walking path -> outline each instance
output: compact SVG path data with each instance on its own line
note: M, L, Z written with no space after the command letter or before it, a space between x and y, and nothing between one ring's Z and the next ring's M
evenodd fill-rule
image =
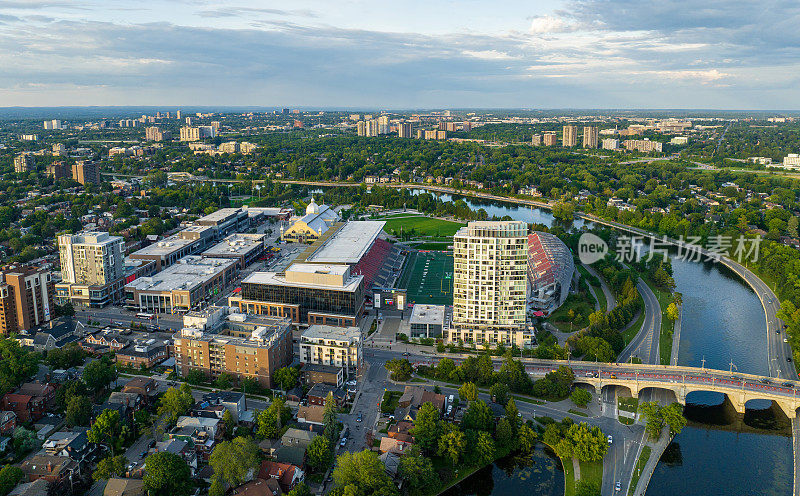
M679 350L681 329L682 313L682 307L678 309L680 310L679 316L674 325L672 344L670 364L673 365L678 365L678 356Z
M582 264L582 265L590 274L598 279L601 285L601 287L606 298L606 305L607 307L606 312L610 312L612 310L617 306L617 302L615 297L613 293L604 278L597 273L590 265Z

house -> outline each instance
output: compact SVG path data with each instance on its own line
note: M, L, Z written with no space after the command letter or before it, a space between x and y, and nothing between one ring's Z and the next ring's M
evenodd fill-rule
M12 445L11 440L12 442L12 438L9 436L0 436L0 454L3 454L7 452Z
M305 423L315 425L323 425L324 411L324 407L317 405L310 405L304 406L302 405L298 407L297 419L299 423Z
M392 425L388 430L387 436L392 437L411 436L410 431L413 427L413 423L408 421L402 420L396 424Z
M380 444L380 448L381 453L385 453L390 452L398 455L402 455L410 451L414 443L409 440L401 440L397 438L387 437L382 437Z
M116 391L111 393L106 403L113 405L119 404L124 406L128 412L134 412L138 410L142 407L142 397L139 393Z
M304 397L304 393L302 388L298 386L286 391L284 395L284 399L288 402L292 402L299 403L302 399Z
M323 383L332 385L337 387L341 387L344 381L344 371L342 367L311 363L305 363L300 371L302 381L306 384L314 384Z
M406 386L403 394L398 401L400 408L410 408L414 410L418 409L423 404L429 402L433 404L440 412L444 412L446 407L447 399L445 395L432 392L420 386Z
M301 468L305 468L306 452L306 447L301 445L295 445L293 446L281 446L275 450L273 456L274 460L281 463L285 463L297 466Z
M155 447L155 452L168 452L180 456L187 464L190 468L193 475L198 467L198 460L196 451L189 443L183 440L173 438L165 441L156 442Z
M268 455L273 455L276 450L282 446L280 439L265 439L260 441L258 445L262 452Z
M231 490L231 495L244 496L281 496L283 493L277 480L277 479L257 479L246 483Z
M103 492L103 496L143 496L145 493L142 479L120 478L114 477L109 479Z
M131 337L124 335L125 332L131 332L120 329L107 328L87 335L79 344L85 351L92 353L103 353L109 351L115 352L121 350L132 341Z
M316 433L310 431L293 428L288 428L280 440L282 446L302 446L305 450L317 435Z
M337 406L341 406L346 401L346 394L341 388L324 383L317 383L309 390L306 396L310 405L317 405L324 406L326 398L330 394L332 394Z
M15 413L18 422L25 423L41 419L45 414L47 410L46 403L43 397L27 395L15 393L7 393L3 398L0 408L5 411L11 411Z
M17 485L9 494L9 496L47 496L49 483L46 479L38 479L32 482L28 482Z
M145 341L136 342L129 344L115 353L115 362L119 364L136 368L149 368L162 362L168 358L167 346L164 341L152 338Z
M154 379L147 377L136 377L127 382L121 391L124 393L134 393L138 394L143 398L151 398L157 394L157 384Z
M17 414L13 411L0 411L0 434L12 434L17 425Z
M202 403L205 402L211 405L221 405L230 411L235 421L238 422L240 418L240 414L246 410L246 399L244 393L231 391L221 391L217 392L207 393L202 396Z
M400 462L400 458L397 454L390 452L385 452L379 456L379 460L383 463L384 467L384 471L393 479L397 477Z
M55 402L55 388L49 384L38 382L28 382L22 384L16 392L23 395L29 395L35 397L39 397L43 399L47 408L54 406Z
M28 458L21 463L20 467L29 483L39 479L44 479L50 482L58 482L79 476L80 470L79 463L71 458L64 456L45 455L37 454Z
M283 492L289 492L298 484L304 480L304 473L299 467L289 464L276 462L267 460L262 462L258 475L258 479L266 480L273 479L277 480L280 487Z
M210 437L215 439L221 437L223 434L224 425L220 419L215 418L195 417L182 416L177 419L176 428L182 429L183 428L190 427L207 433Z
M68 457L76 461L83 466L95 453L94 445L88 442L87 430L76 432L56 432L49 436L42 446L43 450L47 455Z
M60 320L54 320L45 325L37 329L26 332L21 332L16 338L22 346L32 347L34 351L41 352L63 347L67 344L78 340L84 333L84 325L80 322L68 318Z

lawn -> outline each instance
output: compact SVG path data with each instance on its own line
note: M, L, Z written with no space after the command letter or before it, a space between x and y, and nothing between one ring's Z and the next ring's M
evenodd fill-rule
M585 291L569 294L563 305L554 311L547 320L558 328L563 332L570 332L579 330L588 325L588 318L590 314L594 312L594 299ZM570 319L570 312L574 316Z
M385 391L381 405L381 409L382 413L391 414L395 412L399 405L399 399L403 393L399 391Z
M645 313L642 309L638 314L638 318L622 333L624 344L629 344L640 331L645 317Z
M592 480L596 481L599 487L602 487L603 465L603 461L587 462L580 461L581 480Z
M630 397L618 397L618 409L622 411L634 413L638 410L638 399ZM634 423L634 419L618 415L618 421L624 425L631 425Z
M583 266L579 265L577 267L582 276L585 278L586 282L591 285L597 298L600 309L605 313L607 305L607 300L601 286L592 283L597 282L597 278L593 277Z
M386 223L384 231L388 233L404 240L425 238L430 237L446 237L450 238L465 224L458 222L444 220L418 215L411 214L406 216L398 217L393 216L385 219Z
M406 289L409 303L452 305L453 264L453 256L443 252L428 251L412 252L409 256L399 281L398 286Z
M648 446L644 446L635 467L635 469L632 475L631 484L628 491L628 495L634 494L640 477L641 471L646 465L649 459L651 452L651 448Z

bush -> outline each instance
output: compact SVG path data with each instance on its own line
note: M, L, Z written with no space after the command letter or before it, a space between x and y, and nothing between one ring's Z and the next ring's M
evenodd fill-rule
M575 388L570 396L571 399L577 406L584 407L588 404L592 397L591 393L583 389Z

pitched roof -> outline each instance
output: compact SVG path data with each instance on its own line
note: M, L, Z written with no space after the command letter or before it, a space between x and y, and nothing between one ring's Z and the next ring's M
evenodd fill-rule
M324 407L319 405L309 405L305 406L299 406L297 416L298 420L303 419L307 422L314 423L323 423L324 413Z
M144 495L143 480L141 479L117 478L111 478L108 481L103 494L105 496L137 496Z
M281 496L283 493L276 479L257 479L232 489L231 495L246 496Z

